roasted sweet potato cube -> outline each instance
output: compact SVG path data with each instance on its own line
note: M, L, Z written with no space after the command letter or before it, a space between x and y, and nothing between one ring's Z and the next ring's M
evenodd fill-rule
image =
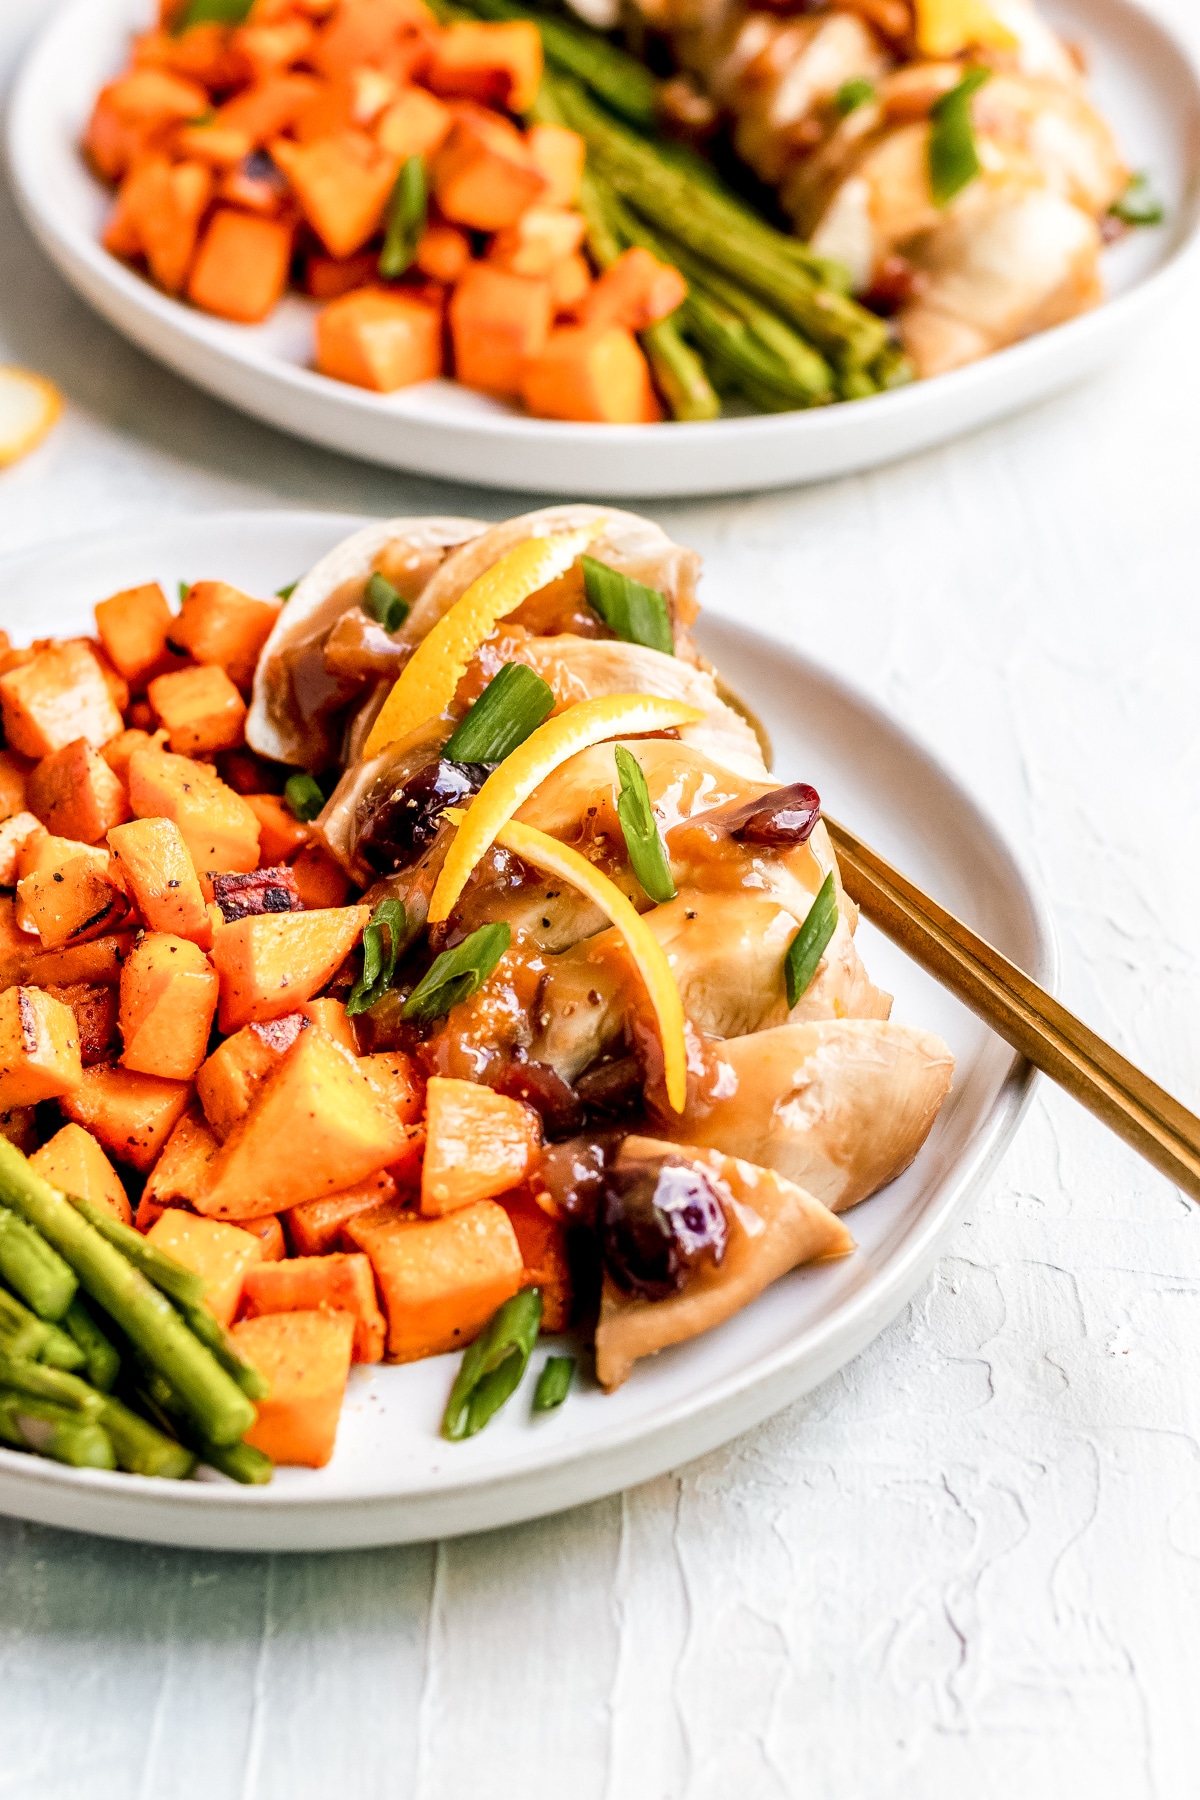
M278 1017L314 996L329 981L359 939L369 919L369 909L361 906L295 913L271 914L244 918L221 928L213 945L213 959L221 981L220 1030L229 1034L248 1022Z
M28 1156L37 1148L39 1135L37 1127L37 1116L35 1106L0 1109L0 1135Z
M106 1210L123 1223L129 1226L132 1216L128 1198L119 1176L102 1147L90 1133L77 1123L67 1123L30 1158L31 1166L46 1180L67 1194L84 1199Z
M22 1106L69 1094L84 1079L75 1017L71 1009L38 988L11 987L0 993L0 1107Z
M111 932L128 915L128 900L110 872L107 852L94 852L67 860L59 869L31 873L19 881L17 891L22 908L33 921L44 949L53 950L68 947Z
M245 702L222 668L199 665L157 677L149 684L148 698L168 736L171 751L197 757L235 747L243 741L246 712Z
M28 759L9 749L1 749L0 754L0 819L6 819L26 809L27 780L32 766Z
M477 108L459 108L453 127L433 159L431 180L441 213L447 220L474 230L494 231L514 223L524 210L542 196L547 186L519 133L506 120Z
M402 1051L369 1054L360 1058L359 1066L387 1104L405 1124L415 1124L425 1111L425 1085L416 1062Z
M298 893L305 909L314 910L341 907L345 902L350 890L350 881L342 868L322 846L314 843L301 850L292 863L291 869Z
M43 829L41 822L32 812L19 811L4 819L0 826L0 886L11 887L16 884L21 853L28 842Z
M259 323L269 315L284 292L292 249L293 229L288 220L257 216L222 205L215 209L195 257L188 283L188 296L200 309L246 324Z
M514 397L520 392L527 362L544 349L551 324L552 309L549 282L510 273L485 263L473 263L458 284L448 309L456 375L463 384L504 397Z
M205 1302L221 1324L229 1327L240 1305L244 1281L249 1270L263 1260L262 1240L238 1227L202 1218L178 1208L171 1208L148 1230L146 1241L201 1276L206 1282Z
M426 1093L426 1120L427 1138L421 1185L421 1212L435 1216L505 1192L521 1184L536 1167L540 1156L540 1121L533 1109L478 1083L435 1076L428 1081Z
M365 1214L348 1222L344 1234L370 1257L388 1316L388 1360L407 1362L461 1348L475 1340L500 1305L520 1289L524 1267L518 1241L505 1211L493 1201L482 1201L433 1220L393 1216L374 1221Z
M397 79L406 79L414 67L424 60L431 23L431 15L421 0L343 0L336 13L322 31L310 58L312 65L330 80L352 72L362 65L387 72Z
M135 753L129 763L129 793L132 810L137 818L168 818L177 825L198 873L216 870L249 871L258 867L258 820L242 798L225 785L209 766L164 750L144 749Z
M258 1238L263 1247L263 1263L282 1261L287 1255L287 1247L281 1220L277 1214L268 1214L240 1221L239 1228Z
M387 1170L381 1170L361 1183L323 1198L305 1202L291 1208L284 1215L288 1237L294 1254L304 1257L323 1256L335 1250L344 1228L355 1217L395 1200L397 1191L395 1182Z
M0 711L7 743L22 754L39 760L81 738L97 749L121 731L124 722L113 701L99 663L87 643L77 640L48 645L36 652L30 660L0 675Z
M582 215L574 211L541 204L529 207L515 224L496 234L488 251L488 264L515 274L536 278L549 277L560 264L578 252L584 236L585 222Z
M358 1056L358 1043L353 1021L348 1017L344 1003L332 997L321 997L304 1003L301 1010L311 1026L322 1031L345 1049L350 1055Z
M434 93L447 97L470 99L482 105L517 113L525 112L536 97L541 80L543 61L541 37L536 23L528 19L498 23L467 20L450 23L436 36L426 79Z
M136 68L101 89L84 137L84 150L99 173L108 181L116 181L154 138L180 120L202 116L209 104L205 87L158 68Z
M414 155L428 156L437 150L450 130L453 115L448 107L420 87L412 87L405 90L380 116L374 127L376 140L382 148L403 161Z
M624 424L652 423L661 415L645 356L631 330L615 326L562 327L551 332L543 346L524 361L519 389L527 409L535 416L573 421Z
M243 130L255 144L261 144L289 128L302 109L320 92L320 82L311 75L294 71L284 74L271 75L241 90L217 109L214 122L222 127Z
M171 641L192 656L196 663L219 666L240 691L251 687L258 659L282 607L280 601L257 599L222 581L195 582L185 597L179 617L172 622Z
M32 772L28 784L28 804L51 833L91 844L100 843L109 829L130 818L130 810L125 787L106 761L83 737L41 759Z
M64 868L67 863L81 859L90 866L103 873L109 869L109 859L103 848L49 833L39 824L39 829L25 837L17 854L15 872L17 885L32 874L49 874ZM18 892L15 919L19 930L36 933L37 925L32 914L22 901Z
M503 1196L500 1200L516 1234L524 1264L523 1286L538 1286L542 1296L543 1306L541 1331L552 1333L565 1330L570 1322L572 1306L572 1281L563 1223L544 1211L528 1188L523 1187Z
M85 1068L99 1062L112 1060L118 1053L120 1046L118 1023L118 990L111 985L83 982L65 984L48 984L46 990L71 1009L75 1016L79 1034L81 1060Z
M321 1031L309 1029L301 1033L251 1108L230 1133L216 1166L213 1183L198 1204L207 1215L228 1218L251 1217L337 1192L390 1165L404 1150L408 1129L386 1110L352 1058Z
M239 1352L271 1382L269 1397L257 1403L257 1419L244 1439L280 1464L323 1467L333 1454L339 1416L350 1366L355 1327L353 1315L340 1311L295 1311L244 1320L233 1328L233 1337Z
M303 907L291 870L283 863L249 872L230 874L214 874L212 878L213 900L219 908L225 924L233 924L243 919L265 915L302 911Z
M438 310L415 297L372 287L349 293L324 308L316 321L316 366L323 375L380 392L388 392L438 376L442 369L442 325Z
M134 1071L117 1065L97 1065L82 1071L82 1081L61 1098L60 1106L67 1118L87 1127L116 1161L127 1163L143 1174L153 1167L192 1095L191 1084Z
M362 131L348 130L303 146L282 138L271 141L271 156L288 176L306 220L332 256L344 258L359 250L381 225L385 207L396 178L399 160Z
M177 825L168 818L139 818L118 826L108 832L108 845L118 865L122 879L148 928L156 932L167 932L190 940L204 949L211 944L211 927L207 907L191 856Z
M286 863L310 842L311 834L307 825L296 817L279 795L248 793L244 797L260 823L260 857L263 865L276 865Z
M167 734L160 730L152 735L148 730L129 726L103 747L100 753L107 764L123 785L127 785L129 762L136 751L143 748L156 748L165 749L167 745ZM136 702L137 706L144 706L145 702Z
M203 951L187 939L163 933L149 933L139 941L124 965L120 987L120 1026L124 1047L121 1060L126 1068L183 1081L191 1080L204 1060L219 993L217 976Z
M68 986L81 983L114 986L119 983L121 969L132 946L133 934L127 931L112 934L54 951L33 950L25 962L25 978L30 985L47 988Z
M246 1025L225 1039L201 1066L196 1076L196 1090L208 1123L219 1141L223 1143L239 1120L247 1113L266 1079L272 1075L309 1021L297 1010L274 1020Z
M190 1102L171 1132L148 1176L142 1199L161 1208L181 1202L194 1208L197 1196L206 1190L219 1148L219 1142L206 1123L197 1104ZM139 1211L138 1229L146 1229L142 1215Z
M134 689L141 687L149 677L157 673L167 656L167 638L172 619L166 598L159 583L149 583L113 595L96 605L95 614L98 634L112 663Z
M532 162L547 184L541 203L548 206L567 207L575 205L578 199L586 157L586 143L578 133L556 124L547 123L534 125L526 134L526 145Z
M104 246L114 254L127 257L144 255L153 279L170 293L181 291L194 256L199 228L212 191L212 173L206 164L198 161L174 162L165 154L140 156L124 177L114 213L103 235Z
M377 1302L374 1278L369 1259L363 1253L338 1253L260 1265L247 1273L244 1292L247 1316L322 1309L348 1311L355 1319L352 1361L370 1363L382 1361L385 1338L385 1322Z

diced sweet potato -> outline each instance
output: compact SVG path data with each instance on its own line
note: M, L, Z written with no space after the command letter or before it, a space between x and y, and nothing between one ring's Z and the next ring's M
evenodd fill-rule
M219 909L224 923L231 924L247 918L271 914L303 911L303 907L290 869L283 863L250 872L212 876L213 899Z
M240 323L256 323L268 317L282 295L286 284L292 246L293 229L286 220L258 216L221 205L213 213L195 257L187 290L191 302L204 310Z
M409 295L369 288L345 295L324 308L316 320L316 366L323 375L382 393L439 376L442 368L442 325L436 309Z
M332 301L346 294L373 284L376 278L378 258L367 251L342 259L319 255L309 255L304 264L304 291L314 298L323 301Z
M263 1260L262 1240L237 1227L194 1215L176 1207L167 1210L146 1234L147 1242L201 1276L206 1282L205 1302L221 1324L228 1327L237 1313L247 1272Z
M268 1263L281 1261L288 1255L281 1219L275 1214L267 1214L262 1216L240 1221L239 1228L258 1238L263 1245L263 1262Z
M28 776L31 771L31 764L26 758L9 749L2 749L0 753L0 819L6 819L26 809L26 793Z
M403 81L424 58L426 41L435 27L432 16L421 0L342 0L333 18L326 24L310 57L313 66L332 80L365 64L387 72Z
M239 27L232 34L231 44L249 65L255 79L263 80L294 63L305 60L311 52L315 36L315 25L311 19L294 16L258 23L259 14L255 14L255 20Z
M106 761L83 737L42 759L31 773L28 785L29 806L51 833L91 844L100 843L109 829L130 818L126 789Z
M208 96L204 87L156 68L134 69L101 89L84 137L84 150L96 169L107 181L116 181L155 137L177 121L202 115L208 107Z
M23 915L33 921L44 950L64 949L111 932L128 914L128 902L122 889L116 884L107 852L93 851L69 859L55 870L33 872L18 881L17 892Z
M206 164L195 160L173 163L165 156L154 156L136 161L122 183L115 214L104 235L105 247L117 255L144 255L152 278L171 294L182 291L195 254L200 226L212 192L212 172Z
M184 599L181 612L172 625L170 642L188 653L196 663L219 666L239 690L246 691L251 687L258 659L282 608L278 599L260 600L222 581L203 581L193 584Z
M361 248L379 228L397 174L398 159L360 131L348 130L303 146L282 138L271 141L271 155L289 178L305 218L332 256L345 258Z
M355 1326L353 1316L347 1312L313 1311L272 1314L245 1320L232 1329L238 1351L272 1383L269 1397L257 1403L257 1419L244 1439L280 1464L323 1467L333 1454L340 1411L350 1365Z
M207 1125L197 1104L191 1102L176 1123L152 1168L143 1191L143 1200L164 1208L168 1205L182 1202L194 1208L198 1196L206 1191L219 1149L219 1142ZM154 1219L144 1220L139 1210L138 1229L147 1229Z
M408 1130L386 1109L351 1057L320 1030L303 1030L251 1108L230 1133L219 1160L212 1185L200 1203L205 1214L228 1218L253 1217L268 1209L282 1210L351 1186L395 1161L404 1152Z
M163 750L143 749L135 753L129 763L129 797L136 818L170 818L177 826L198 873L215 870L251 871L258 866L258 820L243 799L226 786L209 766Z
M439 148L451 128L452 114L444 104L422 88L410 86L377 119L374 129L376 140L382 148L402 161L413 155L429 156Z
M361 906L243 918L219 931L213 949L213 959L221 980L220 1029L227 1034L252 1021L276 1018L314 996L328 982L359 939L370 917L369 909Z
M532 1109L481 1084L444 1077L431 1077L426 1088L426 1146L421 1185L421 1210L427 1215L436 1216L507 1191L524 1181L537 1165L540 1155L540 1121Z
M209 165L216 172L240 165L253 149L252 139L246 133L205 120L199 123L177 127L171 137L170 146L173 154Z
M103 747L100 753L104 760L123 785L127 784L129 762L136 751L143 748L166 748L167 734L159 730L152 736L149 731L131 726L124 730ZM136 702L140 707L145 702Z
M120 1027L124 1045L121 1061L126 1068L188 1082L204 1061L219 992L217 976L203 951L187 939L163 933L148 933L133 949L123 969L120 987Z
M541 204L529 207L515 224L497 233L492 241L487 258L489 264L513 274L536 278L550 277L558 265L578 252L584 236L585 222L581 213Z
M397 1192L394 1180L387 1171L381 1170L361 1183L323 1198L304 1202L290 1209L284 1216L291 1248L296 1255L306 1257L326 1255L334 1250L344 1229L353 1218L394 1200Z
M158 671L166 656L166 645L171 616L166 598L159 583L149 583L113 595L96 605L95 614L98 633L106 651L113 664L132 687L137 688Z
M525 112L536 97L541 79L543 63L541 36L535 23L526 19L500 23L465 21L450 23L434 40L432 57L425 78L435 94L474 100L483 105L517 113Z
M80 1125L69 1122L31 1157L31 1166L46 1180L67 1194L84 1199L108 1211L125 1225L131 1224L131 1209L124 1187L114 1167L96 1139Z
M0 707L7 744L22 754L39 760L81 738L97 750L123 729L123 720L111 697L98 661L86 643L77 640L49 645L37 651L29 661L0 675Z
M192 667L159 676L149 684L148 697L164 729L168 732L170 749L176 753L199 756L237 747L243 740L247 707L236 687L221 668L209 665Z
M28 842L43 829L41 822L32 812L18 811L5 818L0 825L0 886L11 887L16 884L21 853Z
M521 390L523 373L528 360L543 350L550 329L552 310L549 282L516 275L483 263L471 264L456 288L448 308L456 378L464 384L501 397L515 398Z
M547 186L541 200L544 205L559 207L573 206L578 200L586 156L586 143L578 133L556 124L534 125L526 135L527 150L534 166L542 176Z
M570 1322L572 1307L572 1283L564 1227L541 1207L526 1186L503 1196L500 1201L514 1229L524 1262L523 1286L538 1286L542 1296L543 1306L541 1331L552 1333L565 1330Z
M72 983L64 985L49 984L46 989L55 998L70 1007L75 1016L79 1037L81 1060L85 1069L100 1061L111 1061L117 1054L120 1047L118 1024L118 992L113 986L93 983Z
M243 131L255 145L263 144L288 128L303 109L320 90L320 81L308 74L293 71L283 74L275 74L244 89L225 102L217 109L214 122L223 128Z
M350 890L350 882L342 868L322 846L314 843L301 850L291 865L293 878L303 906L310 910L339 907L344 904Z
M631 424L655 422L661 415L644 354L630 331L616 327L562 327L552 332L544 345L524 363L520 383L521 396L528 410L536 416L568 420Z
M449 221L471 229L493 231L515 223L523 211L542 196L548 184L534 164L520 134L506 120L479 109L458 109L452 129L432 160L432 185L442 215Z
M225 1039L199 1069L196 1078L196 1090L208 1123L219 1140L223 1143L239 1120L247 1113L266 1079L273 1073L308 1023L303 1013L297 1010L271 1021L247 1025Z
M64 1116L88 1128L115 1160L129 1164L142 1174L151 1170L187 1106L192 1091L191 1084L134 1071L117 1065L97 1065L82 1071L82 1080L59 1100Z
M288 862L310 841L311 834L306 824L297 818L279 796L271 794L246 794L245 799L255 813L260 825L260 858L264 865L276 865Z
M347 1015L345 1003L331 997L322 997L306 1002L300 1010L312 1026L323 1031L351 1055L358 1056L358 1045L353 1022Z
M206 949L211 942L211 928L204 898L188 848L176 824L170 818L139 818L110 829L107 840L127 888L149 929L188 939Z
M630 332L641 331L675 311L686 297L687 283L676 267L661 262L640 245L625 251L596 281L580 314L582 324L592 326L618 326Z
M37 938L25 938L24 942L28 947L23 957L14 958L11 953L11 933L5 932L0 938L0 978L7 974L9 981L23 979L28 985L45 988L65 987L80 983L115 986L119 981L122 967L133 941L132 933L124 932L113 934L55 951L40 951Z
M350 1312L355 1321L352 1361L370 1363L382 1361L386 1326L377 1302L374 1278L369 1259L363 1253L343 1253L293 1259L259 1266L248 1273L244 1287L247 1316L322 1309Z
M236 792L247 799L256 794L281 794L291 771L283 765L265 759L243 746L231 751L222 753L214 759L218 774Z
M112 663L99 637L80 639L91 652L100 668L111 699L118 713L123 715L130 703L130 689L128 683Z
M28 1156L38 1147L38 1136L36 1108L29 1106L0 1109L0 1135Z
M435 221L427 226L418 246L414 266L431 279L450 286L459 279L471 260L471 242L465 231L455 226Z
M416 1124L425 1112L425 1086L416 1062L404 1053L397 1051L370 1054L360 1058L359 1066L385 1102L405 1124Z
M345 1234L370 1257L388 1317L388 1360L407 1362L461 1348L475 1340L500 1305L520 1289L524 1267L518 1241L505 1211L493 1201L482 1201L433 1220L391 1217L372 1223L368 1214L348 1222Z
M71 1093L84 1079L75 1018L71 1009L41 990L27 987L9 987L0 994L0 1107L24 1106Z

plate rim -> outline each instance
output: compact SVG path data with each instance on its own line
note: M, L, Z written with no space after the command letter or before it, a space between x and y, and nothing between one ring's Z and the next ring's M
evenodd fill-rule
M604 1475L600 1465L624 1459L638 1481L706 1453L755 1425L850 1361L894 1319L927 1273L946 1238L1003 1154L1030 1105L1039 1078L1031 1065L1014 1051L988 1111L956 1160L923 1200L919 1217L884 1267L830 1313L791 1340L704 1388L633 1420L619 1420L574 1444L523 1447L501 1462L466 1466L454 1481L336 1495L208 1483L171 1483L119 1472L71 1469L0 1446L0 1512L37 1518L19 1505L21 1494L53 1494L54 1523L69 1529L228 1550L336 1548L456 1535L554 1512L630 1485L625 1473ZM779 637L713 611L713 626L743 643L754 657L783 652L839 705L903 742L952 794L1007 865L1037 952L1033 974L1052 994L1059 983L1059 946L1046 896L1025 855L993 815L917 732L845 675ZM84 533L0 558L0 584L33 567L99 550L118 556L168 540L175 529L202 523L207 531L362 528L377 517L296 507L184 511L142 528ZM224 1519L237 1532L248 1524L312 1523L311 1534L291 1544L217 1543L212 1527ZM434 1529L398 1527L395 1514L438 1507L467 1514L485 1488L498 1500L485 1522L449 1516ZM90 1499L109 1513L126 1498L130 1519L63 1518L74 1496L85 1511ZM352 1517L355 1530L318 1545L322 1520ZM525 1490L559 1481L567 1497L538 1498ZM137 1514L146 1505L168 1523L155 1525ZM677 1460L673 1443L685 1435L689 1446Z

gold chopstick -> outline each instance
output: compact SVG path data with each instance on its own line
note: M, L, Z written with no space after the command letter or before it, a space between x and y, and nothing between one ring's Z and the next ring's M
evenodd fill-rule
M1200 1119L1113 1049L993 947L916 886L846 828L822 814L838 855L844 888L860 909L913 959L949 989L1011 1045L1071 1094L1193 1199L1200 1201Z

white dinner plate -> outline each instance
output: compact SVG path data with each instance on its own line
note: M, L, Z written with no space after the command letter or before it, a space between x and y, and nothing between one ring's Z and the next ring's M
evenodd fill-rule
M317 443L383 464L503 488L573 495L639 496L735 492L829 477L905 455L995 419L1074 382L1142 333L1170 297L1198 237L1200 214L1200 77L1177 42L1132 0L1053 0L1048 10L1067 37L1082 43L1092 59L1094 92L1133 168L1146 171L1169 208L1167 225L1132 235L1105 256L1109 300L1100 309L966 369L866 401L803 412L655 426L606 426L538 421L442 379L380 397L311 371L313 302L289 295L266 324L250 327L221 321L166 296L103 250L98 236L112 201L82 162L77 146L98 89L124 67L131 29L147 24L154 0L66 0L29 55L13 99L9 146L16 192L31 227L68 280L121 331L151 354L240 409Z
M860 1249L836 1265L793 1272L721 1328L639 1366L613 1396L584 1378L559 1413L533 1420L528 1401L542 1350L515 1399L479 1437L451 1446L437 1432L457 1358L353 1371L333 1460L324 1470L279 1469L270 1487L247 1490L219 1480L176 1482L72 1469L0 1448L0 1511L54 1525L181 1545L249 1550L342 1548L463 1533L532 1517L614 1492L709 1450L755 1424L833 1373L889 1323L924 1278L948 1233L1007 1144L1030 1092L1030 1067L864 922L858 939L871 977L896 995L894 1018L942 1033L958 1059L954 1087L919 1158L900 1180L847 1215ZM1054 982L1053 930L1012 849L950 775L891 718L794 650L712 616L702 617L699 642L762 717L773 737L779 776L813 781L831 809L1047 987ZM0 564L0 623L17 639L90 630L95 600L154 578L172 595L179 579L221 578L263 594L293 580L362 519L298 512L213 515L171 521L135 537L90 540Z

